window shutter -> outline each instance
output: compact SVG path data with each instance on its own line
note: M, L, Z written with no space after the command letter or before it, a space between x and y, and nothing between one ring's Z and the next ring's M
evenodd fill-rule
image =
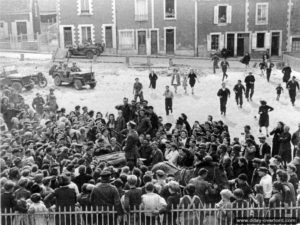
M269 49L270 47L270 36L271 38L270 32L267 32L265 35L265 48Z
M233 6L229 5L227 7L227 23L231 23L232 21L232 7Z
M222 50L224 47L224 43L225 45L224 40L224 36L222 33L219 37L219 50Z
M258 34L254 33L252 35L252 49L256 49L257 41L257 35Z
M214 7L214 24L218 24L218 18L219 10L219 6L218 5Z
M211 51L211 36L209 33L207 36L207 51Z

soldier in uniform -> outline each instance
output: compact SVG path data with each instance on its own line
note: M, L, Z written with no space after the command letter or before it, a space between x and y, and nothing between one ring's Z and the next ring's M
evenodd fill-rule
M46 102L46 106L47 104L49 108L49 111L56 113L56 111L58 108L57 101L56 103L56 98L54 94L54 89L52 88L50 88L50 92L48 96L47 94Z
M71 72L80 72L81 70L80 69L76 64L76 62L73 62L72 65L71 69L70 67Z
M43 107L45 103L45 102L42 96L38 93L37 93L35 98L33 100L32 104L32 108L35 109L36 112L40 115L44 114L43 113L43 109L44 109Z

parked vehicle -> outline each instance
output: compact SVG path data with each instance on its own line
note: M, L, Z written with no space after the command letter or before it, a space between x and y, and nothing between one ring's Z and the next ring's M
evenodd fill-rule
M91 89L95 88L96 84L96 81L94 76L94 72L75 72L67 71L63 69L59 68L59 66L55 64L56 65L53 65L49 71L49 75L51 75L52 76L54 80L54 84L57 86L61 86L63 83L72 84L77 90L81 90L83 86L88 85L89 85Z
M23 88L27 89L25 90L30 90L34 87L34 83L32 80L30 75L26 75L18 73L17 68L14 66L3 66L0 75L0 88L4 88L2 87L6 85L10 86L19 92L22 92Z
M69 58L73 56L79 56L86 57L90 59L91 59L95 56L93 55L100 56L102 52L103 54L104 49L104 45L100 44L101 43L98 43L94 44L88 44L76 46L69 46L68 48L68 52L67 57Z
M37 74L33 74L32 73L31 78L35 85L37 85L42 88L46 87L48 83L46 78L43 73L39 72L35 73Z

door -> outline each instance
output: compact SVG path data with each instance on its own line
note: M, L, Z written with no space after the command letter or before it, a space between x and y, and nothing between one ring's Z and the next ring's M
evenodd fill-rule
M107 26L106 28L105 26L105 46L106 48L110 48L114 47L112 45L112 28L111 26Z
M146 31L138 31L138 54L141 55L145 55L146 53Z
M233 34L227 34L227 53L229 57L233 57L234 55L234 41L235 35Z
M240 37L238 37L237 42L237 56L243 56L244 54L244 38Z
M27 24L24 20L24 22L16 22L17 30L18 40L27 40Z
M166 29L166 54L174 54L174 43L175 45L174 36L174 29Z
M70 27L64 27L64 44L65 48L67 46L71 46L73 45L72 32L72 28Z
M278 56L279 54L280 37L280 33L278 32L272 32L271 43L271 56Z
M155 55L156 54L158 53L158 44L157 42L158 36L157 37L158 33L156 30L152 30L151 33L151 54Z

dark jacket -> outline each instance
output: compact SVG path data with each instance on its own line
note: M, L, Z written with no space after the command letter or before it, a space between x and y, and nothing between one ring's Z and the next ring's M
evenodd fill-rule
M246 87L250 87L254 86L255 78L253 75L247 75L244 81L246 83Z
M264 158L265 155L268 154L270 155L271 153L271 148L269 144L267 143L263 143L263 144L259 146L259 158Z
M245 89L244 85L241 84L241 85L236 84L233 89L233 90L235 93L235 94L239 96L243 94L243 90L245 93Z
M125 119L125 122L128 122L131 118L131 108L129 104L125 104L127 105L119 105L115 107L117 110L122 110L124 119Z
M149 134L150 130L151 132L152 126L150 119L148 117L144 117L140 119L139 119L137 127L137 130L138 134Z
M122 211L119 193L116 187L112 185L109 183L98 183L93 190L91 194L90 200L92 205L102 207L102 206L107 207L113 207L113 205L119 214L123 212Z
M81 174L77 176L76 176L73 181L78 187L79 191L80 192L81 192L81 188L84 183L88 183L92 178L92 176L85 174Z
M279 154L282 158L285 161L290 162L291 160L291 134L289 132L285 133L285 132L280 135L279 140L280 145L279 148Z
M218 90L220 91L217 92L217 96L220 97L221 100L226 101L227 101L227 100L230 95L230 90L227 88L226 87L224 91L222 88Z
M142 194L142 190L139 188L133 188L125 192L124 199L124 207L127 212L134 209L134 208L138 209L142 201L142 197L141 199Z
M65 207L68 212L71 208L72 211L75 210L75 205L77 201L76 193L75 190L67 186L62 186L62 187L55 189L54 192L49 194L44 200L45 204L49 206L53 199L55 198L55 200L56 210L59 211L59 209L63 211Z

